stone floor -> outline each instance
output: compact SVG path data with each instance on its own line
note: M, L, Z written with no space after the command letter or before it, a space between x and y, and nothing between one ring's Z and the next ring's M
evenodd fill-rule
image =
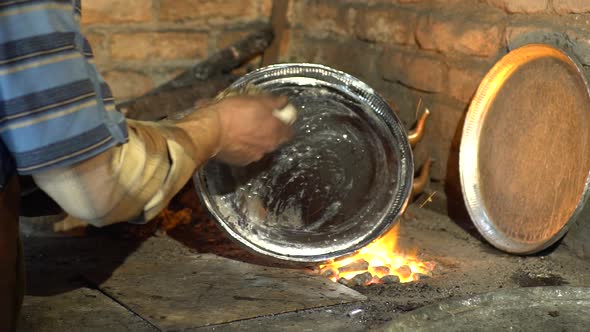
M511 256L497 251L480 239L468 222L458 222L426 209L412 206L401 222L400 246L407 249L416 248L422 257L436 262L438 266L433 278L405 284L361 286L351 289L312 274L311 268L273 265L234 246L212 224L205 222L181 226L165 235L153 236L145 240L130 239L99 233L79 238L25 238L25 251L28 274L28 294L25 300L20 331L231 331L236 330L259 331L360 331L379 328L400 320L420 308L441 302L509 289L544 286L590 287L590 263L576 258L565 245L557 245L542 254L528 257Z

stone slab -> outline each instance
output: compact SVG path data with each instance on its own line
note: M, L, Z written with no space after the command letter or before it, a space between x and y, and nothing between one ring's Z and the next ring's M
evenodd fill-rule
M133 331L142 332L154 332L158 330L108 297L98 291L86 288L80 288L69 292L47 297L41 296L27 296L24 301L19 332L50 332L73 331L104 332L102 331L119 332Z
M358 308L358 304L348 304L344 305L327 307L310 310L258 318L233 322L227 324L210 326L187 330L182 332L221 332L244 331L287 332L313 332L317 331L328 332L363 332L368 330L364 323L365 314L364 310Z
M245 263L209 254L193 254L163 250L168 254L162 255L147 255L140 250L132 255L105 280L90 273L85 274L86 278L95 283L97 287L132 311L163 331L182 330L307 309L365 300L367 298L353 290L321 277L309 275L297 269L275 268Z
M587 331L590 324L590 288L584 287L539 287L502 290L467 298L446 300L436 304L424 307L407 314L401 315L378 331L398 332L407 331L533 331Z

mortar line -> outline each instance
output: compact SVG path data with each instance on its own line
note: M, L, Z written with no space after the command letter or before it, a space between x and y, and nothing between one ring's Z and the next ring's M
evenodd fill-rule
M92 283L92 282L83 276L82 277L82 278L90 289L93 289L104 295L108 298L122 307L127 311L138 317L140 319L158 331L163 332L165 332L164 331L154 324L140 315L125 304L121 301L116 298Z
M291 314L308 314L314 311L322 309L331 308L342 307L355 305L359 303L364 303L367 299L364 300L354 300L350 302L338 303L331 304L327 305L320 305L307 308L303 305L301 305L305 308L287 311L276 313L261 314L257 316L251 317L241 318L220 323L215 323L208 325L194 327L190 327L172 330L171 332L186 332L206 328L213 328L227 326L228 328L230 324L239 323L258 320L273 317L285 316Z

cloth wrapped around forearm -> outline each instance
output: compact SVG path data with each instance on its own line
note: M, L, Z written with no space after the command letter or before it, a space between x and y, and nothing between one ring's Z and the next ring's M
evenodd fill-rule
M153 123L128 120L129 140L127 144L118 146L89 160L70 167L57 169L34 175L35 182L45 191L71 216L60 225L62 231L80 226L87 222L98 227L118 222L130 221L135 222L148 221L157 215L169 202L176 193L185 185L197 168L215 153L210 147L214 145L215 135L210 135L204 123L202 137L203 142L193 142L185 132L172 124L162 123ZM201 149L197 149L194 145L200 145Z

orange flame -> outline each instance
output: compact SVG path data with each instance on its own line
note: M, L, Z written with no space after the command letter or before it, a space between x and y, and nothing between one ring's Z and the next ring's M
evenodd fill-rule
M373 279L367 284L379 283L380 279L388 275L394 275L398 277L402 283L419 280L419 274L430 275L435 266L434 262L424 262L418 259L415 252L405 253L400 253L397 248L397 244L399 225L397 225L389 232L379 239L363 248L353 256L327 264L319 266L322 272L331 271L330 280L337 281L341 278L349 280L360 274L368 272L372 275ZM359 261L365 261L364 266L350 272L350 267L354 268Z

